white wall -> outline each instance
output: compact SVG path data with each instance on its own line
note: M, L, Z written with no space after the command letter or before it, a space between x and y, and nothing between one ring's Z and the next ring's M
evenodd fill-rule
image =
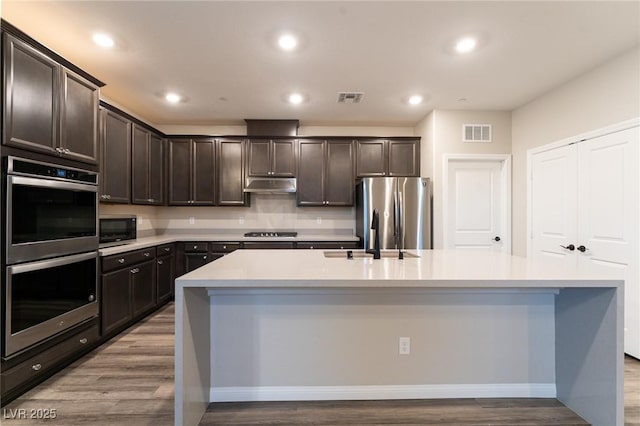
M435 110L417 125L415 129L416 135L422 137L422 147L428 147L422 154L421 163L426 165L426 173L431 172L431 176L426 175L424 169L421 175L433 178L433 198L434 248L443 248L443 208L442 204L443 196L443 155L448 154L511 154L511 113L507 111L471 111ZM462 124L492 124L492 143L464 143L462 137Z
M640 49L634 49L593 70L578 77L523 106L513 111L512 131L513 171L512 192L513 212L512 217L513 253L517 255L526 255L526 154L529 149L640 116Z

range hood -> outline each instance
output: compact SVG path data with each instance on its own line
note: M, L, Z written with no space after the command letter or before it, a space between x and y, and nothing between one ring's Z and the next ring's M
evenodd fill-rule
M245 183L244 192L249 193L278 194L285 193L295 193L297 184L296 178L286 178L264 177L247 177Z

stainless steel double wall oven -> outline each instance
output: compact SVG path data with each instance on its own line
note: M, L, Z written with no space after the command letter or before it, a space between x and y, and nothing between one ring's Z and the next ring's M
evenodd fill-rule
M3 167L3 212L4 232L3 262L4 284L2 294L2 312L3 320L2 357L8 358L67 329L96 317L98 313L97 287L98 277L98 174L91 171L15 157L5 157Z

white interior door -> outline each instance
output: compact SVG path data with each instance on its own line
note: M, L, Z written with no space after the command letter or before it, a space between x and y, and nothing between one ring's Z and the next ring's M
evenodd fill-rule
M502 252L510 252L509 232L505 232L506 224L506 211L510 210L504 206L507 202L504 167L506 162L499 160L453 160L448 161L448 172L446 190L447 205L445 213L447 220L445 243L445 248L488 250Z
M575 258L574 254L577 240L577 169L576 158L577 152L576 145L571 145L535 154L532 159L531 184L531 221L532 255L536 256L556 258L560 261L575 264Z
M531 255L556 258L584 272L601 272L610 273L612 277L625 277L625 325L624 340L625 352L636 357L640 357L640 174L640 129L636 127L534 154L531 159Z
M634 128L589 140L578 144L578 233L576 242L577 248L576 252L579 268L586 271L619 273L625 277L625 351L640 358L640 279L639 275L640 253L638 248L640 232L639 184L640 132L638 128Z

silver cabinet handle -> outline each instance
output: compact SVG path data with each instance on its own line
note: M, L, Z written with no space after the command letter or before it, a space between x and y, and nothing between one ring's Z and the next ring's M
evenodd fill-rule
M227 247L226 245L225 245L223 245L223 249L225 249L226 251Z
M119 260L118 258L118 263L123 264L125 263L125 259L124 258L120 258Z
M64 148L63 151L65 154L70 154L71 152L71 150L67 148Z
M83 338L78 341L82 344L86 344L88 341L88 339L87 338Z
M106 195L107 199L111 199L111 195L107 195L107 197Z
M42 367L43 366L39 363L32 365L32 369L35 371L39 371Z
M206 260L207 258L206 254L204 257L203 255L203 259Z
M143 254L144 257L149 257L150 255L150 253L148 252L146 252L144 253Z
M194 245L193 248L194 250L197 249L197 245Z
M163 263L163 261L162 260L158 260L157 264L158 262L158 265L162 265Z
M164 248L165 253L166 252L169 252L171 250L168 246L167 248Z
M139 273L138 272L140 271L139 268L135 268L129 271L133 274Z

